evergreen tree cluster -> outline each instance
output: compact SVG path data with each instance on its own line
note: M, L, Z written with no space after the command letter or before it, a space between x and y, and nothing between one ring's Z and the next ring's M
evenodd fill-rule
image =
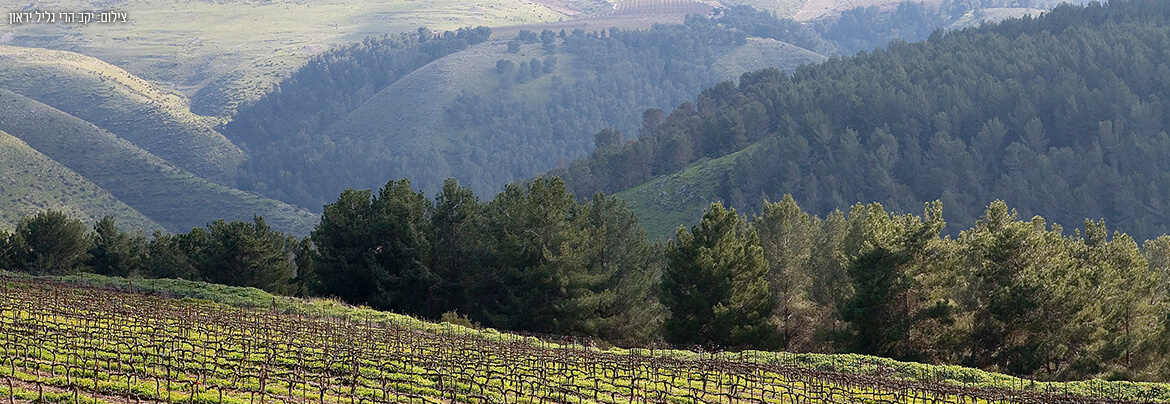
M375 307L436 319L447 313L458 313L487 326L505 329L599 337L626 342L650 341L656 333L661 311L654 294L662 264L658 250L621 202L598 193L591 201L579 202L566 192L562 181L539 179L525 185L510 185L490 202L481 202L470 190L449 179L433 202L405 180L388 182L375 196L369 191L345 190L336 202L326 205L322 221L312 236L318 254L314 266L317 282L312 285L313 292Z
M252 222L216 220L204 228L197 228L182 234L155 232L150 240L141 232L120 231L113 217L107 216L94 224L89 232L82 222L59 211L50 210L22 219L13 232L0 230L0 268L39 275L68 275L85 272L124 277L176 278L237 286L254 287L281 294L305 294L304 283L310 273L312 242L307 238L301 239L272 230L261 217L255 217Z
M822 218L803 211L789 194L779 202L766 203L762 214L748 218L715 203L697 226L679 230L678 237L667 246L661 298L670 313L664 328L667 341L775 348L788 351L853 352L927 363L957 364L1028 377L1065 380L1093 377L1163 381L1170 373L1170 309L1168 251L1170 236L1164 235L1140 245L1127 234L1108 231L1104 222L1084 221L1086 231L1069 233L1037 216L1025 221L1003 201L991 202L975 225L953 238L943 236L942 202L927 203L922 215L888 213L880 203L855 204L847 215L837 209Z
M564 178L578 196L598 191L613 193L679 170L703 158L719 158L739 151L713 196L747 212L761 212L764 198L790 193L810 211L823 215L852 201L879 201L892 210L905 213L924 201L940 199L947 205L949 223L972 223L987 200L1002 198L1026 215L1043 214L1055 222L1075 226L1084 218L1105 218L1140 238L1151 238L1170 230L1166 215L1170 185L1170 139L1167 134L1170 104L1160 99L1170 90L1170 27L1166 2L1116 1L1107 5L1061 6L1038 18L1016 19L950 33L937 32L922 43L891 42L889 49L801 68L791 75L773 69L747 73L737 83L719 83L643 130L639 139L624 147L598 148L590 156L550 173Z
M675 240L653 244L621 201L600 193L579 202L556 177L511 185L486 203L451 179L433 200L412 188L409 180L391 181L378 191L348 189L325 208L323 219L310 238L300 240L270 231L260 217L251 222L217 222L181 235L155 233L153 239L118 231L112 219L103 219L88 234L79 222L55 211L24 219L13 233L0 232L0 267L41 274L66 274L86 270L110 275L182 278L261 288L278 293L337 297L351 303L425 317L512 330L594 337L625 344L656 342L721 349L778 349L793 352L852 352L937 364L957 364L1041 379L1080 379L1092 377L1138 380L1165 380L1170 374L1170 236L1164 235L1140 244L1126 233L1110 233L1103 221L1084 221L1085 231L1066 231L1038 216L1025 221L1002 200L991 203L973 227L945 238L942 202L927 203L921 215L890 213L880 203L854 204L847 214L837 209L822 217L805 212L791 195L765 204L761 214L749 217L715 202L696 226L678 228Z

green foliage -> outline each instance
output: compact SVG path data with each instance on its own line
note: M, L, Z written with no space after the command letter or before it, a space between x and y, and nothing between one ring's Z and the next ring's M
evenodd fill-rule
M133 233L122 231L117 227L115 218L111 216L106 216L93 225L93 238L88 250L89 256L85 264L96 274L124 277L139 276L146 274L147 242L145 234L140 231Z
M336 297L352 302L432 318L456 311L488 326L541 332L603 337L616 341L648 341L656 338L662 310L653 296L661 268L658 251L621 203L598 193L590 202L578 203L558 179L539 179L525 185L513 184L487 204L481 203L470 190L449 179L433 203L420 193L412 190L408 181L389 182L374 199L369 191L344 190L337 201L326 206L324 218L313 235L312 293Z
M275 293L285 294L289 293L288 287L293 275L293 262L286 243L296 243L295 238L289 240L284 234L273 231L261 217L257 216L252 222L215 220L207 226L208 231L195 233L206 238L198 243L203 244L200 272L202 278L210 282L234 286L244 286L255 287Z
M597 193L575 215L584 216L578 230L587 239L581 255L567 254L553 258L557 264L560 287L566 292L564 300L558 304L557 323L562 324L560 332L584 336L597 336L609 341L631 343L657 339L663 311L655 296L662 270L661 247L651 243L633 215L620 200Z
M780 341L778 347L786 352L806 348L811 337L810 332L814 327L814 304L808 295L814 273L805 268L812 257L814 229L821 225L819 220L802 211L790 195L785 195L780 202L766 203L762 215L753 218L752 223L759 234L764 255L769 265L767 275L774 304L773 321L778 325Z
M476 278L470 297L472 307L478 308L477 315L488 320L488 324L505 329L528 329L543 332L551 332L558 328L560 305L566 299L569 292L562 283L567 275L580 272L587 261L590 244L580 224L585 218L577 204L559 179L537 179L525 185L510 185L486 206L484 212L484 238L492 241L484 246L487 258Z
M198 280L227 285L259 288L274 293L291 295L305 293L306 284L314 279L312 247L307 238L303 240L272 230L263 218L257 216L250 222L216 220L203 227L193 229L188 233L174 234L156 232L146 248L146 274L150 277ZM116 269L114 273L134 273L125 268Z
M337 202L325 206L325 212L320 223L312 236L320 258L314 269L320 284L314 292L321 295L336 296L350 302L359 302L383 309L391 308L416 315L438 315L428 308L429 297L438 289L440 280L430 271L430 249L433 231L429 218L433 205L424 195L413 191L408 180L387 182L375 199L369 190L357 191L350 189L344 191Z
M680 227L676 241L667 244L667 267L663 277L663 302L671 312L665 324L666 338L669 342L685 344L702 344L706 343L736 347L773 345L774 330L769 321L774 303L769 296L769 284L765 276L768 266L756 232L734 209L727 210L720 203L713 203L700 224L689 231Z
M87 257L86 251L90 243L90 238L80 220L72 218L60 211L50 210L21 220L7 243L12 267L35 274L64 275L73 274L82 270L84 261Z
M655 214L668 217L720 199L745 212L762 212L764 196L790 194L809 212L823 216L854 201L878 201L892 212L907 212L926 201L941 200L947 207L948 234L954 235L977 218L982 206L994 198L1002 198L1026 217L1038 214L1072 229L1086 218L1103 218L1141 240L1157 237L1170 225L1158 212L1168 203L1167 163L1166 104L1161 99L1166 69L1158 61L1167 59L1161 39L1170 28L1164 3L1119 1L1082 7L1065 5L1037 18L1009 19L1000 23L935 35L920 43L893 42L887 49L803 67L790 75L774 69L743 74L738 83L718 85L703 92L693 103L683 104L652 130L618 150L596 150L590 157L554 171L578 194L621 191L660 177L708 172L701 167L729 165L719 187L690 197L696 202L681 208L671 207L673 195L644 194L630 205L671 211ZM686 179L657 179L685 183Z
M928 204L922 217L907 215L899 217L885 213L880 204L872 204L865 218L878 217L881 228L867 229L866 234L881 234L876 238L890 240L889 244L864 240L864 245L847 269L853 288L853 296L841 308L841 319L849 324L851 338L849 351L906 360L922 361L926 359L911 337L911 330L924 320L933 319L946 321L950 313L946 301L928 305L925 294L913 292L922 289L914 277L918 265L933 254L929 245L946 224L942 222L940 203Z

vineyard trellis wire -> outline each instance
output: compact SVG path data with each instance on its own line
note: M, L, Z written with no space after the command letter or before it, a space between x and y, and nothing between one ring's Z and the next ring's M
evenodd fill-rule
M25 395L43 402L45 391L71 392L73 399L201 403L554 403L672 403L676 404L793 403L1127 403L1140 401L1081 396L1057 391L962 386L938 380L909 380L878 374L857 374L804 368L783 353L774 354L768 361L738 360L732 355L680 355L642 350L619 353L599 350L586 344L556 344L522 336L468 332L424 331L405 323L356 321L329 316L279 313L270 310L237 308L188 299L182 300L34 280L0 278L0 373L13 397L17 386L28 386Z

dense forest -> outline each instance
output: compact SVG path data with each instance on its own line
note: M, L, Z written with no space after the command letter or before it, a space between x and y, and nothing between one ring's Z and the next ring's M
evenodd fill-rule
M405 180L389 182L377 192L348 189L324 208L323 218L310 237L301 240L271 231L260 217L251 222L214 222L185 234L156 233L152 239L118 230L112 219L100 220L89 233L79 221L53 211L25 218L13 233L0 232L0 267L39 274L66 274L82 271L133 277L174 277L261 288L278 293L338 297L348 302L428 318L512 330L594 337L625 344L658 342L715 349L778 349L794 352L854 352L929 363L958 364L1043 379L1109 378L1165 381L1170 371L1170 235L1139 243L1125 233L1110 233L1104 222L1084 221L1085 231L1068 232L1040 217L1024 218L1002 201L991 202L980 217L956 237L944 237L943 202L927 203L921 215L891 213L877 202L819 216L807 213L787 194L751 218L715 202L696 226L679 228L673 241L654 244L621 201L600 193L585 201L575 198L558 178L511 185L486 203L451 179L432 200Z
M925 201L940 199L947 207L948 223L972 223L989 201L1001 197L1027 217L1036 213L1067 226L1076 226L1085 218L1105 218L1140 239L1153 238L1170 228L1165 209L1170 199L1170 138L1166 133L1170 105L1159 98L1169 90L1170 6L1163 2L1133 1L1083 7L1061 6L1039 18L1016 19L950 33L937 32L921 43L892 42L888 49L803 67L791 75L773 69L744 74L738 83L726 82L704 91L694 103L685 103L629 145L597 149L591 156L552 173L564 178L576 195L619 191L707 158L719 158L742 149L712 196L746 212L760 212L764 201L791 192L804 208L822 216L853 201L878 201L895 212L908 212Z

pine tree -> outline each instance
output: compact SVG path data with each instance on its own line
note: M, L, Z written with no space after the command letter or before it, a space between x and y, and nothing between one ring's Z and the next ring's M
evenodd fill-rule
M850 324L848 346L851 352L890 357L903 360L925 360L925 354L912 338L913 330L926 320L944 320L950 316L949 306L944 301L928 302L915 276L918 269L930 255L929 251L945 225L942 219L941 202L928 203L922 218L912 215L896 216L886 213L879 204L871 204L863 218L850 217L850 221L861 220L884 225L866 230L867 234L892 236L893 242L887 244L870 240L861 243L864 247L848 267L848 274L853 287L853 295L841 309L841 319Z
M774 304L769 294L769 284L766 277L768 268L757 234L734 209L725 209L721 203L713 203L699 224L689 231L681 226L677 233L677 241L671 241L667 247L667 265L663 278L663 302L671 312L665 323L666 338L669 342L689 344L714 344L722 346L767 348L775 345L775 326L769 322Z
M663 309L654 294L661 275L661 263L660 251L649 240L633 213L627 210L624 201L598 192L581 210L587 217L587 233L592 239L589 260L583 272L575 274L565 274L571 279L566 306L578 313L574 332L583 335L596 335L611 341L646 342L655 339L660 330Z
M82 270L90 240L80 220L74 219L60 211L50 210L22 219L16 226L12 244L15 248L13 267L36 274L63 275L73 274Z
M147 255L147 242L144 234L124 232L118 229L115 218L111 216L106 216L94 224L94 232L91 246L89 248L89 257L86 262L93 272L98 274L125 277L133 275L144 275L146 271Z
M442 314L435 311L461 310L465 315L472 310L467 305L468 282L472 282L472 275L478 270L480 242L479 228L482 217L482 205L469 188L459 186L455 179L449 179L444 182L443 190L436 198L434 210L430 218L435 232L431 266L436 276L443 280L438 293L432 297L434 302L429 316L436 317Z
M569 222L570 211L576 204L571 194L567 193L563 182L555 177L551 179L538 178L524 185L511 184L485 207L481 236L485 241L482 268L467 285L472 299L468 304L478 309L470 315L492 327L550 332L557 327L557 309L554 304L562 298L564 292L560 289L558 275L572 270L564 266L576 267L583 265L583 258L569 256L586 247L586 238L580 233L581 227Z
M343 191L337 202L326 205L321 222L311 235L321 258L314 267L320 281L316 293L336 296L354 303L368 304L373 307L413 314L430 313L430 296L439 289L441 281L428 267L432 233L429 212L432 208L430 201L423 194L412 189L409 180L390 181L380 190L377 198L372 198L370 190L357 191L350 189Z
M780 348L790 352L796 346L805 344L812 338L813 304L808 297L808 289L812 281L808 267L813 247L813 228L819 226L810 215L802 211L790 194L786 194L780 202L766 203L762 215L754 218L752 225L759 233L764 254L769 266L767 278L771 284L771 292L775 306L774 320L779 325Z

